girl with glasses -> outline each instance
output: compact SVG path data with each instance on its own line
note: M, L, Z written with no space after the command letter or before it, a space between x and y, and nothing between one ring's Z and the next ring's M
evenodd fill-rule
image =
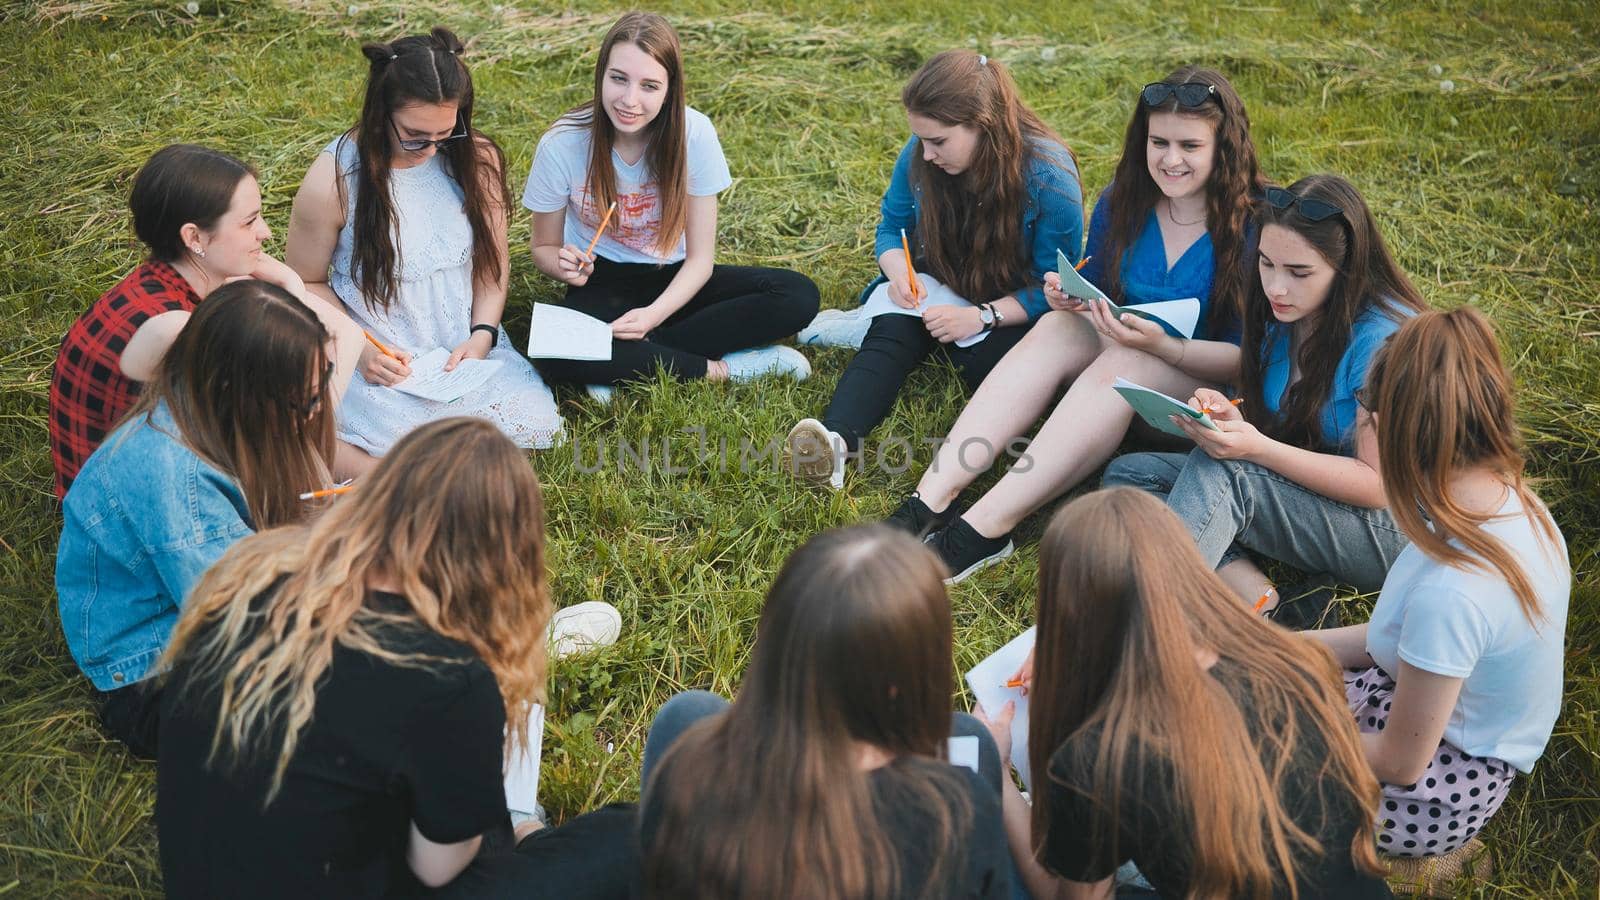
M900 94L911 136L899 153L882 200L874 250L879 275L860 296L864 305L880 290L895 307L918 311L913 316L890 312L867 320L841 311L822 317L801 338L814 343L860 346L838 382L822 418L800 420L787 438L795 473L838 491L843 485L846 457L888 416L908 375L934 354L954 364L968 389L975 389L1049 308L1040 284L1061 251L1076 262L1083 234L1082 195L1076 160L1066 145L1021 98L1009 70L1001 62L968 50L951 50L935 55L912 76ZM918 308L929 295L923 275L942 286L953 303ZM1032 389L1008 381L1004 392ZM1034 373L1013 376L1031 383Z
M1195 298L1201 307L1193 340L1171 337L1158 325L1129 315L1116 322L1100 304L1086 305L1060 292L1059 275L1045 273L1043 298L1049 305L1029 335L1004 357L969 402L914 491L889 518L890 523L917 533L933 532L929 540L958 580L1012 553L1011 531L1028 515L1079 483L1113 454L1133 419L1133 411L1110 386L1118 376L1169 394L1186 397L1198 386L1227 380L1237 366L1237 318L1247 284L1252 204L1264 188L1243 104L1229 82L1215 71L1187 65L1141 91L1135 103L1112 184L1100 196L1089 225L1087 259L1080 272L1120 305ZM1021 438L1042 413L1047 416L1020 461L980 498L963 508L961 493Z
M73 657L101 695L101 719L106 731L141 756L153 756L157 747L156 711L160 693L147 681L190 592L202 574L236 542L256 530L296 521L312 508L299 495L329 486L328 460L334 450L331 398L340 388L331 363L330 333L311 309L280 286L252 279L232 282L213 291L176 336L139 400L120 425L85 463L63 505L64 523L57 556L56 583L62 626Z
M1332 596L1331 584L1279 593L1245 552L1252 551L1305 572L1348 583L1365 592L1377 589L1407 540L1389 510L1370 421L1356 400L1374 355L1407 318L1426 307L1420 295L1390 255L1368 207L1354 187L1336 175L1314 175L1284 189L1269 189L1258 211L1261 231L1255 278L1245 308L1239 367L1218 381L1238 383L1240 404L1213 388L1195 390L1191 406L1209 411L1215 430L1192 420L1178 424L1198 445L1189 453L1137 453L1114 460L1105 473L1105 484L1130 484L1161 494L1194 534L1202 556L1246 602L1290 625L1318 624ZM1296 604L1277 609L1284 598Z
M363 350L358 377L339 412L339 436L373 456L381 456L398 438L416 426L442 416L466 414L489 419L521 447L548 448L563 428L552 394L500 327L508 283L506 231L510 205L502 153L493 141L473 127L474 93L461 42L448 30L436 27L430 34L362 46L369 65L365 96L357 126L328 144L313 163L295 199L286 260L318 295L342 304L371 337ZM479 388L450 404L406 394L394 387L411 376L414 357L436 350L449 352L442 368L448 373L469 360L491 361L499 367Z
M815 314L820 294L809 278L785 269L716 265L718 194L732 185L730 172L714 127L702 113L688 106L679 37L665 19L652 13L633 12L622 16L607 32L596 55L593 98L566 113L539 139L522 202L534 214L530 249L539 270L567 286L562 304L611 324L610 360L541 359L538 367L550 380L589 385L589 395L608 403L614 383L653 376L658 367L677 379L748 380L768 373L807 378L811 367L799 351L773 343L793 334Z
M1386 577L1368 623L1316 633L1346 668L1346 696L1362 735L1366 759L1384 787L1378 838L1380 851L1403 858L1459 852L1450 871L1471 860L1473 837L1500 807L1517 772L1530 773L1550 738L1562 700L1564 636L1572 578L1565 542L1549 511L1524 481L1525 459L1516 423L1513 385L1488 320L1472 307L1424 312L1403 326L1376 358L1367 381L1385 495L1399 527L1410 541ZM1420 868L1402 864L1398 870L1414 877Z

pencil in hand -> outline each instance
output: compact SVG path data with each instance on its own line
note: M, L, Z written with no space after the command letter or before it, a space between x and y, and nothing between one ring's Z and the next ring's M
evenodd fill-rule
M366 339L383 354L395 360L404 364L404 360L376 338L368 331L363 328L363 333Z
M901 232L903 252L904 252L909 286L911 294L911 299L920 301L921 291L913 265L912 258L906 231L902 227Z
M1207 415L1220 410L1220 408L1214 409L1207 405L1203 405L1200 410L1201 413ZM1237 407L1241 405L1243 401L1242 397L1227 401L1233 406Z
M603 234L612 216L616 209L617 202L613 201L602 219L595 233L585 251L585 255L592 263L594 250L599 240Z
M1074 271L1081 271L1084 266L1092 259L1092 256L1086 256L1074 267Z
M320 499L332 496L341 495L353 489L354 484L343 484L332 488L316 490L300 494L299 499L303 501L308 500Z

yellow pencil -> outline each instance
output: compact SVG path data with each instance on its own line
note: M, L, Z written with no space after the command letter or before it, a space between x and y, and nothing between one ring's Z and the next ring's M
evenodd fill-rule
M616 208L616 201L613 201L607 211L602 220L585 252L585 255L592 258L594 249L598 242Z
M1074 268L1075 271L1080 271L1092 258L1092 256L1085 256Z
M912 299L916 300L920 299L920 286L917 280L912 261L911 253L907 236L905 231L902 227L901 232L903 250L905 257L908 278Z
M300 494L299 500L310 500L323 498L343 494L353 489L355 485L351 484L346 484L331 488L312 491Z
M1236 407L1242 404L1244 398L1240 397L1227 401L1232 405ZM1204 414L1208 415L1217 410L1213 410L1210 406L1202 406L1200 411Z
M395 360L403 363L404 361L396 354L369 332L363 329L363 333L366 339L384 354Z

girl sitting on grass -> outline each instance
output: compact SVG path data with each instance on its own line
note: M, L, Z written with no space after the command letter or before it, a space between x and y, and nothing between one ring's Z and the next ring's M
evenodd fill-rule
M538 269L567 286L562 304L611 324L611 359L604 361L541 359L538 367L552 381L587 384L593 397L608 403L612 384L653 375L658 367L679 379L748 380L767 373L807 378L810 365L798 351L772 343L793 334L816 313L819 294L811 279L789 270L716 264L718 194L732 183L716 130L703 114L688 106L679 38L665 19L652 13L630 12L609 29L596 56L593 99L565 113L539 141L522 202L534 214L530 248Z
M1483 315L1468 306L1449 312L1424 312L1401 328L1375 360L1362 399L1373 415L1386 499L1409 543L1389 571L1368 623L1316 633L1346 668L1346 694L1361 734L1367 761L1383 785L1384 802L1378 814L1380 851L1402 857L1433 856L1466 847L1501 805L1517 772L1530 773L1550 738L1562 702L1564 637L1572 574L1564 540L1546 508L1524 482L1525 460L1515 423L1514 384L1502 361L1492 328Z
M256 530L295 521L311 507L298 496L329 484L327 461L334 447L331 400L338 387L326 329L308 307L276 284L244 279L213 290L172 342L153 377L126 418L85 463L63 505L64 521L56 562L56 582L62 626L73 658L100 694L104 730L142 757L156 755L159 690L147 680L196 581L232 545Z
M1331 655L1245 611L1197 553L1177 518L1151 496L1121 487L1077 498L1054 515L1040 544L1036 648L1020 676L1029 686L1029 764L1035 778L1032 809L1008 777L1004 797L1007 834L1025 884L1034 897L1111 897L1113 872L1130 860L1162 897L1298 898L1337 900L1391 897L1374 852L1373 819L1379 793L1339 693L1339 673ZM1010 755L1012 705L992 712L991 728L1005 759Z
M473 126L475 98L460 39L445 29L361 47L370 65L358 124L326 146L310 168L295 199L286 260L320 296L344 306L377 343L364 347L358 377L339 412L339 436L376 457L412 428L437 418L463 414L486 417L522 447L548 448L563 429L552 395L525 358L511 346L500 323L506 300L508 273L506 219L510 205L501 150ZM413 354L449 350L442 369L452 371L465 360L491 360L500 366L487 382L452 404L425 399L394 389L412 374Z
M1139 91L1113 181L1101 195L1091 219L1084 275L1120 305L1196 297L1201 307L1194 340L1173 338L1153 323L1130 315L1116 322L1100 304L1086 305L1060 292L1057 273L1045 274L1044 295L1051 309L975 393L911 495L889 518L890 525L925 534L958 580L1009 555L1014 547L1010 533L1023 519L1080 482L1113 454L1133 419L1133 412L1111 385L1119 377L1183 398L1200 386L1229 380L1238 367L1237 321L1253 260L1252 204L1264 190L1247 116L1238 94L1220 73L1188 65ZM978 500L964 509L959 495L1044 413L1048 416L1028 446L1027 455Z
M1215 431L1192 420L1179 423L1198 445L1189 453L1141 453L1120 457L1106 469L1105 484L1129 484L1161 494L1193 533L1202 555L1248 603L1290 625L1319 624L1332 598L1332 587L1285 592L1295 604L1278 609L1280 596L1243 549L1371 591L1377 589L1407 541L1390 512L1379 471L1375 437L1356 400L1374 355L1407 317L1426 307L1419 293L1391 257L1367 205L1352 185L1336 175L1316 175L1268 192L1260 211L1259 277L1253 281L1245 313L1242 357L1237 377L1242 403L1235 407L1226 395L1208 388L1197 390L1190 404L1209 410Z
M1010 898L1011 880L998 802L1000 763L981 723L958 714L956 731L979 736L979 774L946 761L952 667L950 609L935 558L914 540L880 526L855 526L818 535L789 557L768 594L742 690L732 704L704 691L678 694L659 711L646 741L640 826L645 896L659 898Z
M911 271L929 276L964 300L965 304L931 306L916 315L884 314L873 318L858 343L855 323L836 314L815 324L803 338L819 344L859 344L860 348L841 375L822 419L802 419L787 437L794 472L835 490L842 489L846 459L890 412L908 374L937 350L955 366L969 389L976 388L1048 308L1041 281L1056 265L1058 248L1076 262L1083 239L1082 194L1076 162L1068 147L1022 100L1006 66L969 50L950 50L934 56L913 75L901 94L912 136L898 155L882 204L874 251L881 274L861 295L862 304L879 289L899 308L918 309L928 285L910 281ZM909 239L910 260L901 234Z
M633 863L630 812L607 809L524 840L514 855L482 850L510 839L503 770L506 749L526 746L530 707L544 697L547 625L552 620L540 486L523 453L488 421L460 416L422 426L400 440L369 477L311 524L273 530L243 541L204 577L185 610L163 662L172 668L165 687L156 810L165 891L172 897L388 897L449 884L462 896L624 897ZM482 854L478 872L462 874Z
M335 335L336 360L345 383L364 342L357 328L336 307L305 295L300 276L261 250L271 231L262 215L261 190L253 167L227 154L198 145L174 144L156 151L137 173L129 199L135 231L150 256L103 295L73 324L63 341L51 374L48 425L57 499L64 497L87 459L136 402L143 382L150 379L164 354L200 302L231 279L249 276L272 282L299 296ZM348 475L358 474L359 453L343 447L334 468Z

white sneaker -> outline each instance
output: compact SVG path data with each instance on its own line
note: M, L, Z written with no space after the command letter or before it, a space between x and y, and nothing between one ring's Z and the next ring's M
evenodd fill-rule
M843 489L847 447L841 435L828 429L813 417L802 420L793 427L787 437L790 470L793 474L836 491Z
M602 406L610 406L614 398L615 388L609 385L595 384L589 384L584 388L587 395L598 404Z
M556 659L587 652L614 644L620 636L622 622L620 614L613 606L602 601L588 601L559 609L554 613L546 632L549 656Z
M766 375L783 375L804 381L811 374L811 366L803 354L791 347L780 345L770 345L727 353L722 359L728 369L730 381L747 382Z
M810 324L797 334L796 340L800 345L825 347L832 346L859 348L872 322L871 318L862 315L862 309L858 307L850 310L826 309L819 311Z

